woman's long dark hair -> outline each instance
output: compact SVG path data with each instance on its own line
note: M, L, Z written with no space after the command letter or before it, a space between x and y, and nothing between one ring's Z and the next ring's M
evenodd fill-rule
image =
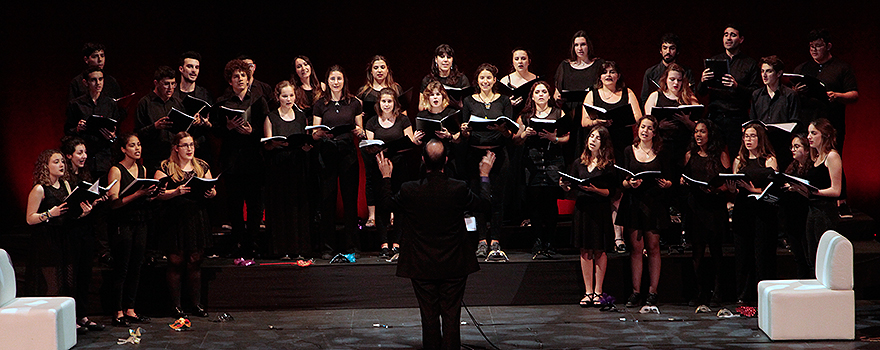
M463 75L458 69L458 67L454 59L455 55L454 50L447 44L440 44L435 50L433 58L435 58L443 53L453 59L453 62L450 68L450 73L447 79L447 85L453 85L457 84L459 80ZM434 80L440 80L441 78L438 65L436 64L436 59L432 59L431 75L433 76Z
M811 160L810 154L811 150L810 149L809 142L806 135L802 133L793 134L791 138L791 142L797 139L805 150L807 157L806 161L802 164L795 159L793 159L784 172L787 174L793 175L801 177L805 175L807 171L813 167L813 163Z
M725 149L724 139L720 128L715 123L708 119L701 119L696 122L695 128L700 124L706 125L707 131L707 139L706 152L708 156L707 171L710 173L722 173L725 169L721 161L721 156ZM695 140L692 136L688 151L691 160L692 160L699 156L700 146L697 145Z
M91 175L88 167L79 168L78 174L74 174L74 167L71 160L66 157L74 154L77 146L81 145L86 146L85 141L79 137L73 136L66 136L61 139L61 145L60 150L63 156L64 154L65 167L64 180L76 186L79 180L88 181L92 181Z

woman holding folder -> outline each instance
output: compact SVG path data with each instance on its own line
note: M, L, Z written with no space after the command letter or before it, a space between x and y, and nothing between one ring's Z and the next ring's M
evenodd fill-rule
M691 115L692 112L688 113L678 112L672 114L672 118L666 119L654 114L655 107L677 107L683 105L699 105L699 101L690 88L684 68L675 63L671 63L666 69L660 79L660 86L658 90L651 93L645 103L644 110L646 115L654 115L659 121L659 131L664 142L672 153L676 165L684 164L681 161L688 149L695 124L692 119L699 119L701 115Z
M810 157L813 163L813 167L807 171L807 179L815 187L820 190L811 192L806 226L807 258L811 268L815 265L816 252L819 240L825 231L836 228L839 220L839 215L837 207L837 200L841 194L843 173L841 156L836 149L836 131L830 122L824 118L819 118L809 123L807 138L810 145Z
M685 218L684 222L689 241L693 244L692 260L695 279L695 296L688 305L696 306L708 303L717 307L721 299L722 240L728 221L725 193L727 189L725 183L712 182L721 173L726 173L730 167L730 159L725 149L723 135L718 127L709 119L701 119L696 123L689 150L685 155L683 176L681 180L681 185L688 185L688 189L684 209ZM707 245L712 258L708 263L703 261ZM690 182L687 178L708 183L707 185ZM658 93L654 92L651 97Z
M553 97L559 105L572 119L574 125L581 125L582 119L586 117L581 108L584 97L597 81L601 73L604 60L597 57L591 40L585 31L579 30L572 36L569 53L569 58L560 63L555 74L555 89ZM573 128L572 132L573 142L564 147L564 155L566 159L566 164L571 164L580 153L587 135L583 135L586 131L579 128Z
M621 226L632 247L630 254L633 292L627 300L626 307L640 306L642 298L641 284L643 269L643 250L647 250L649 278L650 283L647 296L643 302L647 305L656 305L658 298L657 289L659 281L661 261L659 239L660 230L664 229L670 224L666 191L673 183L665 178L669 175L669 161L662 147L662 141L656 131L657 120L650 116L640 118L638 125L637 137L624 151L620 166L633 174L639 174L646 171L657 172L644 177L626 176L622 182L623 194L615 224Z
M613 302L611 297L602 291L607 265L606 251L612 248L613 226L611 220L611 195L617 187L615 183L618 178L614 170L614 154L609 132L604 126L598 125L591 129L584 150L579 160L572 164L569 174L579 179L589 180L586 184L580 184L561 178L559 183L563 190L576 198L572 227L573 234L572 241L574 246L580 249L581 270L585 286L585 294L578 304L582 307L593 307L604 306Z
M592 90L588 93L583 101L582 112L585 117L581 121L581 126L585 128L591 128L596 125L606 126L612 134L612 142L617 153L618 159L622 157L622 150L631 144L633 138L631 125L641 119L642 115L637 99L633 91L625 86L616 62L612 61L605 61L601 63L601 72ZM633 120L617 120L618 124L624 121L624 125L613 124L614 120L608 118L613 114L602 115L593 109L589 109L586 105L600 107L609 112L618 107L625 109L628 105L632 113ZM630 114L626 110L623 114Z
M272 238L272 253L283 260L288 260L294 257L300 259L310 251L309 220L309 206L308 193L310 186L307 176L309 165L309 156L306 152L311 151L313 138L305 133L305 128L308 124L305 113L299 108L294 86L288 81L282 81L275 85L275 94L280 106L269 113L264 124L264 151L266 162L266 214L266 223ZM283 141L270 138L278 136L286 137Z
M329 128L341 127L354 128L349 131L333 134L321 128L314 129L313 138L322 140L319 150L322 163L321 175L322 199L320 231L323 252L322 259L331 259L333 250L359 254L357 243L357 203L359 180L359 167L355 137L364 137L362 102L349 92L348 80L342 67L335 65L329 68L325 77L328 90L313 106L313 126L323 125ZM341 191L343 206L343 221L344 229L341 235L336 232L336 207L337 191Z
M517 124L524 125L523 129L513 137L515 143L525 145L522 162L525 173L527 213L532 229L537 233L533 254L542 253L548 257L551 251L550 239L556 229L558 210L557 199L561 197L557 186L560 177L559 172L565 169L564 160L561 147L570 140L570 120L561 109L556 107L551 95L551 88L548 82L540 81L532 85L522 113L517 119Z
M367 68L366 81L364 85L358 90L357 96L364 104L364 119L367 120L377 115L372 106L378 103L379 99L379 92L385 88L391 88L398 96L403 92L399 84L394 81L393 75L391 70L388 66L387 61L382 55L376 55L371 60ZM406 114L405 109L401 113Z
M770 175L778 169L774 150L768 138L766 129L759 123L749 123L744 128L741 145L737 156L733 162L733 174L743 174L748 178L735 180L735 184L727 184L736 194L732 219L736 254L737 300L740 304L757 301L757 283L762 280L775 278L776 265L777 217L775 208L767 203L749 197L750 194L760 194L770 183Z
M374 108L376 116L367 121L365 127L366 139L371 140L381 140L387 145L399 142L404 138L414 145L419 145L424 134L421 130L414 132L410 121L406 116L401 114L401 109L396 91L390 88L383 88L378 95L378 100ZM394 149L380 150L375 146L367 146L365 150L364 159L367 175L366 190L368 205L375 205L378 193L381 189L381 177L375 158L377 152L389 152L384 156L391 160L394 166L391 178L393 194L397 192L403 182L408 181L411 177L409 173L410 167L406 164L407 154ZM381 254L380 258L389 259L399 251L399 235L395 234L389 237L388 230L393 222L393 213L386 208L380 206L376 208L375 225L379 234L381 245Z
M151 211L146 202L158 186L146 185L139 187L129 187L135 180L148 178L145 167L137 163L141 157L141 143L135 133L128 133L118 138L116 146L122 155L122 160L111 168L108 175L109 182L118 181L108 191L113 210L108 216L111 220L110 239L113 262L113 302L117 313L112 322L113 326L127 327L132 323L149 323L149 318L135 312L134 307L139 283L141 266L144 261L147 237L147 225L151 217Z
M454 50L448 44L441 44L435 49L434 56L431 67L431 73L425 76L422 80L420 86L420 91L424 91L431 81L438 81L447 89L451 88L457 91L461 91L470 87L470 83L466 75L460 72L454 60L455 54ZM456 97L449 95L451 104L456 107L460 107L462 102L460 97Z
M490 151L495 153L496 159L490 173L492 193L492 210L490 218L480 212L476 216L479 242L476 253L478 257L488 257L489 250L501 253L500 242L500 228L503 222L503 212L505 177L508 172L508 155L506 149L514 134L519 133L519 127L511 125L501 120L486 122L485 120L495 120L501 116L511 120L512 106L509 98L496 92L495 84L497 80L498 69L493 65L486 63L479 66L475 74L475 80L479 88L479 92L465 97L462 104L462 118L467 121L462 124L462 135L470 146L467 150L467 172L470 185L473 191L479 191L480 181L478 167L483 156ZM478 123L474 117L484 121Z
M175 317L185 317L181 303L181 281L185 271L189 297L194 309L193 315L206 318L208 315L201 303L201 265L204 259L204 249L210 245L211 225L206 205L200 198L214 198L216 191L213 186L203 193L191 193L192 185L188 184L196 178L213 179L208 163L194 156L196 144L192 136L184 131L173 135L171 142L172 146L169 158L162 161L153 177L167 184L156 198L164 201L162 208L162 217L160 221L162 236L160 240L162 248L168 259L166 277L174 310Z

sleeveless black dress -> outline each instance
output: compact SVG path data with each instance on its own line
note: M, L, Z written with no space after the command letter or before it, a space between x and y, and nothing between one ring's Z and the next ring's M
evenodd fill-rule
M200 252L211 245L211 225L207 210L207 205L204 201L203 193L190 193L185 195L174 197L164 202L161 210L162 216L160 222L164 229L160 230L160 248L167 254L176 254L180 252ZM182 185L188 180L197 174L193 171L186 171L184 177L179 181L172 180L166 164L162 164L160 170L168 176L169 182L166 189L174 189ZM206 172L210 169L208 163L200 159L194 159Z
M668 211L669 205L666 192L654 180L646 180L637 188L629 188L624 190L615 224L622 226L627 229L659 231L668 227L670 222L670 216ZM660 152L652 161L645 163L640 162L635 158L633 146L631 145L625 148L620 166L636 173L651 170L662 171L665 177L669 172L669 164L664 152ZM626 177L620 176L621 182Z
M612 124L609 128L610 133L615 152L615 159L623 159L623 150L628 146L632 145L634 138L632 126L628 126ZM624 90L619 101L615 103L608 103L602 100L597 90L593 90L593 106L600 107L609 110L619 107L624 108L630 104L628 90ZM586 129L577 146L578 156L582 152L586 140L589 136ZM634 120L631 124L635 124Z

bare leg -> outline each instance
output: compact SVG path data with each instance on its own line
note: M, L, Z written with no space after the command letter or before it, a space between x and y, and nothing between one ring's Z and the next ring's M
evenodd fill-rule
M581 248L580 251L580 260L583 280L584 280L585 289L585 293L588 294L594 293L594 285L593 281L594 271L594 263L593 258L592 251Z
M607 256L604 251L598 250L594 250L593 254L595 270L595 278L594 289L595 293L599 294L603 294L603 287L604 279L606 271L607 263Z
M657 293L657 285L658 287L661 268L661 258L659 242L659 235L654 231L648 231L643 236L645 237L649 261L649 274L650 280L649 293Z

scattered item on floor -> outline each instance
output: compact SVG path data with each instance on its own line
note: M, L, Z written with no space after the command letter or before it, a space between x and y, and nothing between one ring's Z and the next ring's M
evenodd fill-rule
M184 317L180 317L174 322L170 324L169 325L169 326L172 330L180 332L180 331L184 331L189 329L193 326L192 325L190 320Z
M306 267L310 266L314 264L314 259L309 259L307 260L298 260L296 261L296 265L302 267Z
M271 330L282 330L285 328L279 327L275 327L275 326L270 324L269 326L268 324L268 329Z
M734 314L729 310L725 308L722 308L717 312L716 316L720 318L726 318L739 317L739 315L736 315Z
M490 262L490 261L495 262L505 262L509 261L509 259L507 255L501 250L492 250L488 255L485 260L485 261Z
M660 314L660 310L655 306L651 306L645 305L639 311L639 313L644 314L653 313Z
M374 326L372 327L377 328L391 328L393 327L385 324L379 324L377 323L372 325Z
M250 266L256 264L255 260L242 258L237 258L232 262L237 266Z
M700 306L696 308L695 313L711 313L712 311L708 306L704 305L700 305Z
M138 327L137 329L129 329L129 336L127 339L119 338L117 342L118 345L131 344L135 345L139 344L141 339L142 333L142 328Z
M757 316L757 309L756 307L744 306L740 306L736 308L736 312L741 315L745 317L753 317Z
M329 264L340 263L350 263L354 262L355 258L353 253L349 254L337 253L339 254L335 255L332 259L331 258Z
M225 322L234 321L234 317L227 313L223 313L219 315L218 315L216 319L214 320L211 321L213 322Z

